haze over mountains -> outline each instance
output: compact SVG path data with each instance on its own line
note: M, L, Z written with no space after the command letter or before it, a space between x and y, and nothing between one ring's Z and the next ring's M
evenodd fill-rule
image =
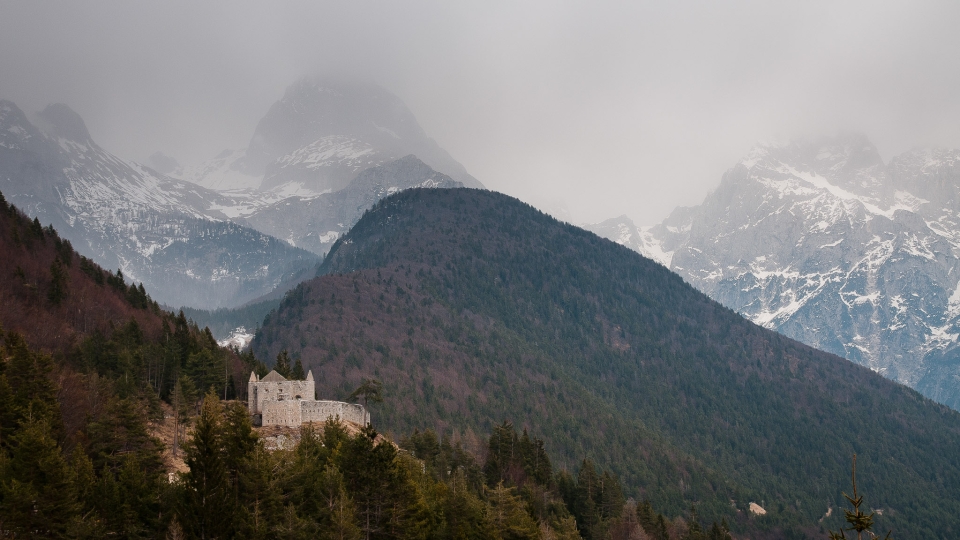
M960 334L960 197L960 151L939 149L917 149L901 154L884 165L875 147L863 135L845 134L835 137L758 146L724 175L721 185L697 207L677 209L658 226L638 227L625 217L613 219L590 228L662 263L699 289L753 321L821 349L838 354L921 391L925 395L956 408L960 407L960 360L957 338Z
M0 103L0 188L13 203L57 228L84 253L106 267L120 268L131 280L142 281L162 304L208 308L237 306L264 295L313 266L324 252L380 197L408 187L451 187L481 185L424 133L409 110L395 96L372 84L325 82L304 79L292 85L259 124L246 151L227 152L201 167L186 170L170 157L157 153L149 159L167 174L110 155L91 139L81 118L65 105L52 105L36 116L36 126L10 101ZM450 173L440 174L423 161ZM358 177L359 172L378 167Z

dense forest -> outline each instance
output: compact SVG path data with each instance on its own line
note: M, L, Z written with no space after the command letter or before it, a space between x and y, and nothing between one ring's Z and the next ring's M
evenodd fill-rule
M0 241L4 252L0 345L0 536L16 538L412 538L575 538L682 538L727 538L725 523L702 527L693 508L687 518L669 520L655 513L649 503L625 502L618 478L584 460L578 475L554 471L542 441L505 424L495 427L483 460L429 430L413 433L395 445L370 427L348 429L332 420L323 426L305 426L294 449L268 452L254 430L243 401L220 401L238 396L234 375L267 369L251 353L239 354L218 347L208 329L201 330L181 312L177 316L160 310L141 285L127 284L121 272L110 273L74 253L69 243L6 203L0 194ZM171 474L170 454L153 432L166 414L178 417L185 471ZM303 374L299 361L288 375Z
M709 522L727 519L733 531L761 530L774 537L816 537L841 526L852 453L859 454L859 482L878 511L877 525L901 538L948 537L960 533L960 415L850 362L758 327L703 295L663 267L623 247L556 220L511 197L478 190L408 190L377 203L327 255L319 277L292 290L262 325L252 346L259 358L273 358L283 348L314 372L321 397L341 400L364 378L382 379L387 402L372 409L382 429L399 435L427 426L445 437L459 437L471 448L506 417L539 433L556 464L573 471L585 457L622 479L625 496L649 500L667 516L684 516L693 504ZM750 502L764 507L766 515L749 513ZM941 500L939 509L923 503Z
M952 536L957 415L855 366L758 329L709 301L652 263L499 195L459 190L448 200L424 200L420 191L387 199L364 217L324 269L328 274L292 290L262 324L255 353L226 350L184 315L162 311L142 287L81 257L54 231L0 200L0 425L0 534L13 537L262 538L509 538L720 539L747 533L753 538L821 536L839 525L851 449L861 454L860 484L878 510L879 528L896 527L897 538ZM322 398L343 399L367 377L382 379L384 402L372 407L377 430L331 424L303 427L295 447L267 451L242 403L247 375L275 357L298 373L313 368ZM478 226L495 233L498 226L514 227L495 243L500 253L475 241ZM527 229L554 243L547 249L515 243ZM444 239L436 235L453 219L469 236ZM161 442L157 429L174 418L173 445ZM395 260L361 270L364 254ZM588 265L613 264L617 280ZM754 501L769 509L764 517L748 511ZM410 231L417 220L439 229ZM474 194L482 198L465 205L457 198ZM493 222L469 223L481 213ZM562 282L555 273L581 274ZM516 264L504 268L504 253Z

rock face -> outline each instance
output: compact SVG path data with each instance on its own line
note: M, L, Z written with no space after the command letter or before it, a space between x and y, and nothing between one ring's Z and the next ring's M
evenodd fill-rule
M227 221L227 215L216 209L233 203L215 192L160 174L152 169L117 158L99 147L90 136L81 117L64 105L51 105L37 115L35 126L14 103L0 100L0 190L8 200L46 225L51 224L82 253L107 268L120 268L129 279L143 283L157 301L174 306L216 307L237 305L271 291L288 274L316 264L315 256L244 226Z
M873 145L864 136L848 134L833 138L758 146L725 174L719 187L697 208L679 208L659 226L638 228L622 217L591 227L594 231L657 260L718 301L755 322L816 347L841 355L909 386L955 409L960 408L960 269L957 262L960 255L960 151L919 149L902 154L885 165Z

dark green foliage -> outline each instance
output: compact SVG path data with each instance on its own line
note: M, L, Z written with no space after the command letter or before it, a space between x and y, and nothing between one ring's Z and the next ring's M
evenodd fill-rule
M637 505L636 511L639 523L648 536L655 540L669 540L669 537L665 520L663 515L655 512L649 500L646 499Z
M306 374L304 370L301 358L297 357L293 368L290 373L293 380L306 380Z
M852 510L844 509L845 520L850 527L846 529L841 528L839 532L829 531L830 540L846 540L846 532L851 532L855 533L858 540L862 539L864 531L872 537L877 536L872 531L874 523L875 512L865 513L861 508L864 501L863 496L858 493L856 478L856 467L857 455L853 454L853 461L851 477L853 489L853 496L843 493L844 497L851 506ZM890 531L884 538L890 538Z
M436 479L451 482L457 477L463 482L465 487L478 494L485 482L484 472L473 456L464 449L460 442L453 444L448 438L439 443L437 435L430 429L421 432L416 429L412 435L400 439L399 446L416 458L422 461L427 472Z
M27 419L11 439L9 457L4 453L0 454L0 524L5 533L13 533L14 537L57 538L67 537L80 518L80 509L70 468L63 457L48 421L44 420Z
M525 509L521 498L513 487L507 487L499 481L495 487L486 489L485 495L490 502L490 510L489 515L490 529L495 538L501 538L505 540L534 540L539 538L539 531L536 523Z
M51 225L49 228L49 233L54 239L57 256L67 268L72 265L74 254L73 247L69 240L61 239Z
M105 272L91 260L81 256L80 259L80 269L94 281L97 285L102 285L106 282L104 276Z
M365 408L370 400L376 403L383 403L382 388L382 384L379 380L373 379L364 379L362 383L348 396L348 401L356 401L363 398Z
M122 271L118 268L115 274L111 275L109 272L106 280L108 285L109 285L119 292L126 292L126 286L124 278Z
M277 355L274 370L282 376L289 379L291 376L289 356L286 349L284 349Z
M88 379L59 368L58 379L76 382L64 387L53 381L53 364L49 356L30 350L19 335L10 332L0 350L0 401L3 405L0 415L0 529L26 537L48 537L120 535L127 538L147 537L163 526L162 471L159 444L147 434L145 402L134 396L120 398L113 382L93 376ZM61 412L61 400L70 399L78 391L84 393L81 400L68 401L72 407L87 407L86 412L67 409L69 423ZM67 459L60 444L64 439L73 445L72 457Z
M50 277L51 275L50 285L47 293L47 297L50 302L55 305L59 305L68 293L68 275L59 256L54 259L50 269Z
M227 464L222 423L222 406L214 393L209 393L206 397L190 441L185 446L185 461L190 471L184 475L180 506L177 513L180 524L188 535L200 538L225 538L229 536L234 517L235 506Z
M59 437L59 430L61 425L59 413L57 409L56 388L50 378L53 367L52 359L48 355L30 350L22 336L16 333L7 333L4 338L4 346L0 351L4 357L5 366L2 373L6 384L0 382L0 391L9 395L5 400L11 405L4 415L4 428L8 433L26 421L43 422L56 433L55 437Z
M619 480L616 476L607 471L598 472L592 460L583 460L575 481L567 475L562 475L558 480L560 491L567 506L576 519L582 535L587 540L604 538L608 529L621 516L625 502Z

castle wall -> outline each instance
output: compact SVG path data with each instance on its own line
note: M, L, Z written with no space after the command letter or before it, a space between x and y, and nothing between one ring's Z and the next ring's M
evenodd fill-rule
M315 401L315 383L311 371L305 380L287 380L272 371L260 381L252 372L248 385L248 409L256 425L297 427L306 422L325 422L329 417L362 425L369 425L371 416L362 405L333 401Z
M248 405L252 413L264 412L265 402L278 401L314 400L315 396L315 385L313 380L302 381L288 380L289 381L251 383L252 391L248 401Z
M301 404L305 402L294 400L288 400L284 401L268 401L263 404L262 417L261 421L263 426L278 425L292 427L299 427L302 422L302 413Z
M304 422L324 422L329 418L338 418L342 421L348 421L361 425L365 425L369 424L369 415L362 405L333 401L305 401L300 403L302 408L301 419Z

